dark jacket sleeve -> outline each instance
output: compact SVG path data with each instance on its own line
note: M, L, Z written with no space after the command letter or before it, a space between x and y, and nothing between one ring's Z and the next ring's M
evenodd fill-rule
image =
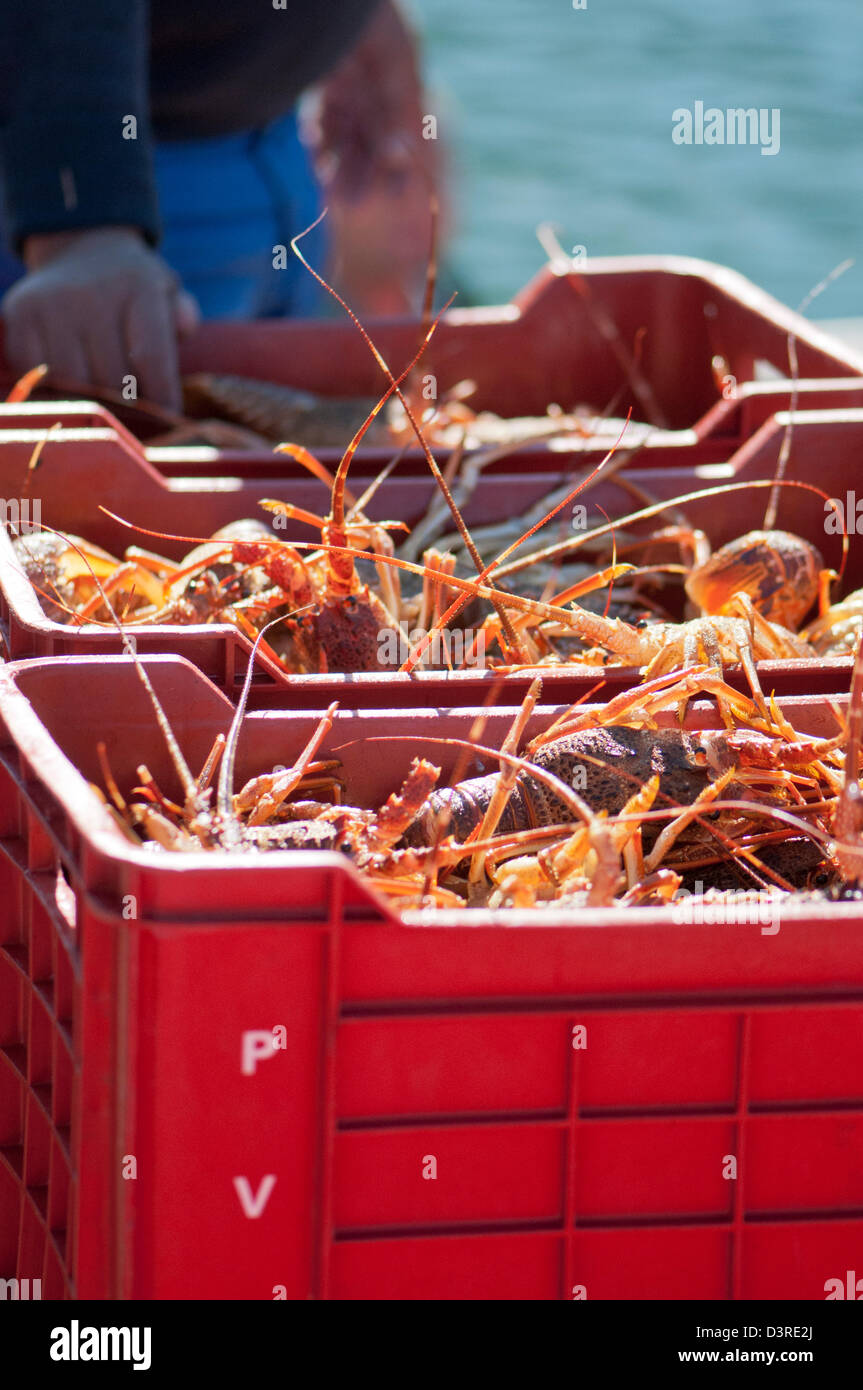
M113 224L129 224L139 227L152 242L158 237L157 201L152 162L148 85L149 16L146 0L0 0L0 79L3 85L0 110L0 144L8 235L17 249L26 235Z

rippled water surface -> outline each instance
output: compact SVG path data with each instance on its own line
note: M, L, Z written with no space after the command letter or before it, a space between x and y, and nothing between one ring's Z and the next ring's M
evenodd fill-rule
M544 219L558 224L565 246L584 245L590 254L682 253L732 265L794 306L835 265L851 255L859 263L826 291L811 311L813 318L863 313L863 0L587 0L586 10L573 10L572 0L411 0L425 39L426 64L440 129L449 135L458 199L458 225L449 256L469 297L485 303L507 299L544 259L533 230ZM780 109L780 152L764 157L757 146L677 145L671 140L672 112L700 101L707 107Z

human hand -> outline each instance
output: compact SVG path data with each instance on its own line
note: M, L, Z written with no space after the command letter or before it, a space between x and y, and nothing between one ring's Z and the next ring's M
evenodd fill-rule
M0 306L5 325L5 353L9 366L19 374L43 362L56 378L121 391L129 375L136 379L136 396L178 412L181 407L177 337L194 329L200 317L194 299L182 291L176 275L133 227L102 227L28 237L22 253L28 273L9 290Z

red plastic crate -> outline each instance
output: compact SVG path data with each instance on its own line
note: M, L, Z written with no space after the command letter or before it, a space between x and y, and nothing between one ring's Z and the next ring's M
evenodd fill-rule
M863 357L815 327L732 270L705 261L673 256L595 258L575 275L561 275L547 266L506 305L447 311L423 357L423 371L435 374L440 395L462 380L474 380L478 389L469 404L507 416L543 414L551 401L568 407L578 401L603 414L610 408L656 427L645 437L632 428L628 439L636 466L659 467L721 461L729 440L744 441L752 412L763 420L761 369L788 376L788 333L795 332L802 391L826 393L820 404L833 407L844 390L841 380L863 376ZM230 373L282 383L325 395L379 395L386 382L357 329L345 319L326 321L209 322L181 346L183 371ZM407 367L421 341L418 321L406 319L371 321L367 329L394 371ZM559 453L588 461L608 446L584 441L558 441L550 452L544 445L528 445L517 451L520 459L540 468ZM156 432L151 418L132 404L116 409L129 428L145 440ZM636 352L651 401L645 404L629 386L623 360ZM733 399L721 400L710 361L721 354L734 381ZM171 449L162 460L166 469L214 471L211 463L190 464ZM388 459L389 450L370 445L360 448L359 461L377 469ZM788 403L788 387L767 382L776 409ZM244 456L226 452L221 458L235 472ZM859 381L848 403L861 405ZM338 453L324 449L320 457L332 464Z
M790 381L739 382L732 396L717 400L692 429L647 431L630 423L618 452L630 454L626 466L652 470L722 463L777 412L789 409L796 391L798 410L863 409L863 377L797 380L796 389ZM33 400L19 405L0 404L0 431L12 431L56 427L67 429L109 429L120 435L127 451L144 460L164 478L230 476L245 480L278 477L305 479L308 474L286 456L267 451L217 449L208 445L154 446L139 438L108 408L88 400ZM543 469L549 472L594 467L617 439L619 430L606 428L604 434L590 438L562 437L547 444L525 444L487 466L490 477ZM353 463L353 476L365 476L382 468L396 450L361 444ZM427 475L427 464L418 449L410 449L399 467L400 475ZM331 469L338 462L339 452L325 448L314 451ZM442 463L449 454L435 445L434 454Z
M29 490L39 498L43 523L81 535L117 555L135 540L179 559L191 546L137 535L105 516L99 505L145 528L202 538L241 516L268 516L258 508L259 499L276 494L319 514L330 506L326 488L307 474L185 479L163 477L124 434L103 428L61 429L46 445ZM480 703L498 677L493 671L466 670L453 673L377 673L292 677L289 684L296 707L320 709L336 698L378 707ZM115 653L122 648L115 628L72 628L47 618L32 586L14 562L8 537L0 532L0 621L11 660L49 655ZM863 409L797 413L787 478L814 482L826 492L845 498L863 445ZM652 499L663 500L721 483L773 478L788 417L780 412L724 463L691 469L641 469L635 481ZM231 696L240 689L252 644L231 625L137 627L134 631L139 651L184 654ZM469 526L495 523L522 516L554 488L576 477L571 470L553 474L524 467L501 478L482 476L464 512ZM762 523L770 490L752 488L685 505L687 514L718 546ZM848 690L850 661L835 657L815 662L764 662L760 667L765 690L793 691L803 670L811 693ZM390 477L369 506L369 515L417 523L438 493L427 471ZM828 566L839 565L839 539L824 533L824 508L814 493L786 487L781 496L778 523L817 544ZM572 701L603 680L607 691L630 686L637 676L627 668L542 668L547 698ZM0 431L0 496L19 495L32 451L43 430ZM631 476L624 472L607 482L597 481L582 498L591 509L601 507L612 517L624 515L639 505L625 486ZM286 678L282 668L260 656L252 703L257 707L282 700ZM863 554L853 536L843 592L863 585ZM508 700L520 701L530 681L530 674L505 677ZM277 536L307 540L315 535L308 527L292 524ZM729 682L748 690L740 672L729 667Z
M44 1296L167 1298L400 1298L823 1299L825 1282L858 1267L863 1224L863 1179L857 1159L863 1130L863 924L855 904L788 908L776 936L752 926L680 926L661 910L390 915L340 855L284 852L237 861L225 856L158 856L127 844L85 783L97 779L96 740L104 738L121 785L143 758L170 792L174 782L138 676L125 658L28 662L0 670L0 1231L6 1231L0 1275L44 1279ZM355 799L377 805L415 753L450 764L457 751L424 744L425 735L465 734L476 711L340 712L327 746L339 751ZM153 657L146 665L193 767L232 715L229 702L184 661ZM241 738L239 777L292 758L315 724L313 714L252 713ZM800 730L820 735L832 721L823 700L799 695L783 705ZM392 742L384 761L363 740L410 728L411 743ZM487 739L499 739L513 711L493 709ZM693 724L716 723L711 706L696 703ZM738 1158L737 1180L722 1179L728 1154ZM282 1025L287 1046L274 1050L267 1039Z

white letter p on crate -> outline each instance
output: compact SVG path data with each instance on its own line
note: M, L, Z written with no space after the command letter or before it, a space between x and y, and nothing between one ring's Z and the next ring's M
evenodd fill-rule
M241 1036L242 1040L241 1055L241 1071L244 1076L250 1076L256 1074L258 1059L272 1059L276 1051L277 1043L272 1030L262 1029L244 1031Z

